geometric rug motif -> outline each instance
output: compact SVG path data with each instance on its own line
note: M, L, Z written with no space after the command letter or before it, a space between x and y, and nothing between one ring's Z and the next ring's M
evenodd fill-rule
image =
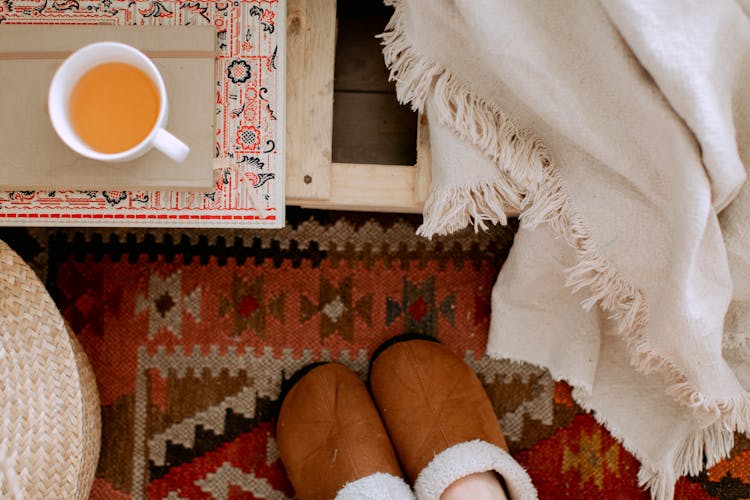
M133 238L117 236L123 247L118 249L113 238L96 238L96 232L73 237L74 245L59 242L68 235L56 233L51 269L57 303L84 345L97 377L102 404L103 443L97 482L93 497L119 493L138 498L270 497L285 498L293 495L276 452L273 431L281 381L311 361L337 360L365 377L370 354L382 341L408 330L436 336L469 361L480 375L486 372L488 387L499 388L517 383L535 386L534 400L504 401L510 418L531 414L550 400L542 394L553 386L540 370L527 367L503 371L496 362L481 357L489 316L483 291L489 290L500 262L492 249L497 239L469 235L449 252L450 259L433 249L440 243L425 244L414 235L414 226L398 220L388 227L334 223L338 231L352 236L349 247L338 248L336 241L281 237L265 231L252 239L255 249L276 248L278 252L256 257L218 259L211 252L199 251L189 260L179 253L153 252L144 236L143 252L133 252ZM409 240L391 248L393 234L409 234ZM109 240L107 252L98 251L105 240ZM467 257L483 253L481 260Z
M286 499L295 496L279 458L274 431L281 381L306 364L322 360L339 361L365 378L370 355L380 343L407 330L434 336L466 361L478 375L489 396L514 457L527 469L542 499L649 498L637 485L638 462L595 419L573 402L569 385L554 381L546 370L523 363L488 359L483 353L489 325L491 287L512 243L513 226L476 234L470 231L429 241L414 235L421 217L291 210L286 227L278 230L78 229L0 228L0 238L9 243L40 275L84 347L95 372L102 406L102 447L91 499ZM679 479L676 499L750 498L750 439L737 435L732 456L698 475Z

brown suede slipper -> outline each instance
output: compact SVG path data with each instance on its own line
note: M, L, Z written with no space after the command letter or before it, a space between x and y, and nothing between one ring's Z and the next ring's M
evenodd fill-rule
M412 499L413 495L404 481L395 453L375 407L364 385L355 373L340 364L329 363L314 367L298 379L284 397L277 422L277 439L280 455L288 476L300 500L381 498Z
M420 339L393 342L380 351L371 363L370 386L372 394L407 477L414 483L417 498L438 498L452 482L472 473L495 470L503 477L512 498L536 498L536 493L526 473L507 452L508 448L496 415L480 381L467 364L438 342Z

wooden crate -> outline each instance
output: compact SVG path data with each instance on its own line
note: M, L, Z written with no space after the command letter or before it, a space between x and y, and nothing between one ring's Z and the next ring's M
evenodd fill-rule
M334 162L332 153L333 141L333 115L335 53L337 29L336 0L289 0L287 19L287 111L286 198L287 204L313 208L402 212L420 212L428 193L430 182L430 159L426 117L420 116L417 123L416 160L415 165L390 165Z

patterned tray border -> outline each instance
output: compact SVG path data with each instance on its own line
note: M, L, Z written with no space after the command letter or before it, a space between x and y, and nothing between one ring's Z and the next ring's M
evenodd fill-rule
M215 190L207 193L161 191L0 191L0 225L231 227L282 227L284 223L284 129L286 17L286 0L187 1L175 0L124 1L114 0L0 0L0 24L51 24L176 25L213 24L217 31L216 90L216 158L213 165Z

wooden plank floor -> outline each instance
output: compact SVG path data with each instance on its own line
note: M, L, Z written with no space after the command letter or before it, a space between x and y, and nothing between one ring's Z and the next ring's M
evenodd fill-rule
M402 165L412 168L416 161L417 127L418 116L407 107L397 103L394 84L389 81L381 50L380 41L374 37L382 33L392 13L392 8L384 6L381 0L338 0L337 5L338 29L335 60L332 155L334 163Z

